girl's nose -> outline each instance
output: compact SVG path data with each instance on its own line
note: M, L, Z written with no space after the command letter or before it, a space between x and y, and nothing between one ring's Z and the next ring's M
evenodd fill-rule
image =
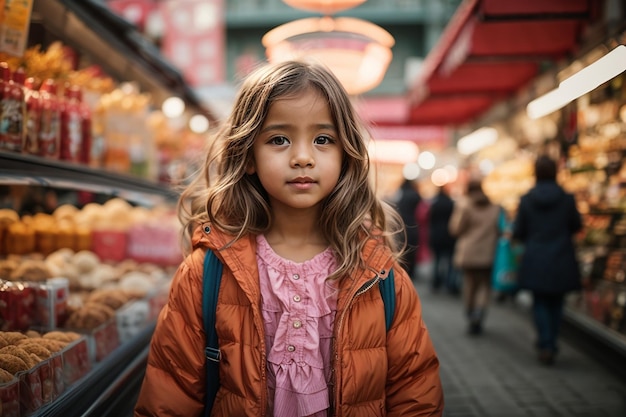
M294 152L292 156L292 161L291 163L292 167L313 167L315 163L314 160L312 150L307 146L298 146L293 148Z

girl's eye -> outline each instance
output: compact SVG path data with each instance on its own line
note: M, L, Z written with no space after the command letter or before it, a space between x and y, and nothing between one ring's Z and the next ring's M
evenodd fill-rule
M334 141L332 138L328 136L323 135L315 138L314 143L319 145L330 144L334 142Z
M289 141L286 137L282 136L278 136L271 138L269 143L276 145L283 145L287 143L289 143Z

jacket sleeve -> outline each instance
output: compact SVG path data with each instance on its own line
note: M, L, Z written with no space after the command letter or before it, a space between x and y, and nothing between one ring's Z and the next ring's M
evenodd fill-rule
M204 355L205 335L202 322L201 303L201 292L202 268L191 268L189 256L181 265L173 278L167 303L160 313L150 345L146 371L134 413L134 417L145 416L200 416L203 411L205 384L205 359Z
M400 266L394 266L396 289L396 310L392 326L387 335L388 372L386 388L387 398L387 416L441 416L443 412L443 392L439 372L439 362L433 344L426 326L422 319L421 305L418 295L407 274Z

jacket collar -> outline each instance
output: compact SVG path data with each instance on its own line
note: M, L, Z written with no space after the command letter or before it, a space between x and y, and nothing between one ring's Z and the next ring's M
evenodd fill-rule
M256 238L252 235L246 235L235 241L233 236L217 229L207 222L199 226L193 233L192 242L194 249L202 247L209 248L215 251L220 260L230 269L238 280L243 284L244 276L258 278L256 259ZM394 261L390 250L380 237L373 237L368 239L362 250L362 257L364 264L356 270L354 274L342 280L341 287L350 294L356 293L361 286L377 276L383 279L387 277Z

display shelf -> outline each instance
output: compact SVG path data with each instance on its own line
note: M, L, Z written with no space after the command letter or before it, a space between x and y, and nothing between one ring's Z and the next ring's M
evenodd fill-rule
M131 411L133 404L118 404L117 399L133 395L141 381L135 377L141 374L146 365L149 343L156 324L152 323L130 340L120 346L102 361L96 364L89 373L66 389L55 401L41 408L31 416L60 417L86 416L90 415L104 417L121 415L120 405L128 409L124 412Z
M599 325L597 321L590 317L586 314L570 307L565 307L563 318L564 323L563 330L564 336L576 341L576 347L589 354L603 364L609 369L618 374L622 377L626 379L626 336L611 329L603 325Z
M22 154L0 151L0 184L21 184L42 186L63 189L80 190L106 194L119 197L138 204L151 206L161 203L175 201L178 196L168 185L155 183L141 178L93 168L82 165L53 160Z

